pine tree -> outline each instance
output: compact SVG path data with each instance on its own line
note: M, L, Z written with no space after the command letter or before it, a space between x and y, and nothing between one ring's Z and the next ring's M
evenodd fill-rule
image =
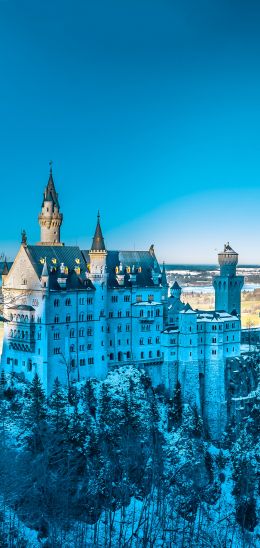
M57 376L54 382L53 390L49 400L49 407L51 411L50 417L53 424L57 433L59 431L64 427L66 420L65 411L67 403L67 399L64 391Z
M34 452L43 451L43 440L46 434L46 422L47 414L46 397L39 377L37 373L36 373L30 387L29 394L29 404L27 409L25 422L29 432L28 438L28 442L30 449Z

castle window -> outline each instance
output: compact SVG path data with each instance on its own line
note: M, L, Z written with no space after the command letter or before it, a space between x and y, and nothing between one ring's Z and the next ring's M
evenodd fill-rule
M81 297L79 300L79 304L82 305L84 304L84 298Z
M85 346L84 345L80 345L79 348L80 351L84 351L85 350Z
M54 307L58 307L59 305L59 299L54 299Z
M94 364L94 358L92 357L90 358L88 358L88 364L90 365Z
M93 304L93 298L92 297L90 298L91 297L87 298L87 304Z
M216 350L212 350L212 355L216 355L217 351Z
M130 295L125 295L124 298L124 302L130 302Z
M70 306L71 304L71 299L67 298L65 301L65 306Z
M130 359L131 356L129 351L128 350L126 355L127 359Z
M235 349L234 348L233 346L233 353Z
M86 364L85 358L81 358L80 361L80 366L85 366Z
M119 338L118 342L118 346L122 345L121 344L121 340Z
M148 344L152 344L152 340L149 336L148 340Z
M136 302L142 302L142 295L136 295Z
M110 319L113 318L113 313L111 310L109 313L109 317Z
M170 339L170 344L176 344L176 339Z
M128 323L126 326L126 332L129 332L130 330L130 326Z
M123 353L122 352L118 352L118 360L119 362L123 361Z
M114 354L112 353L111 352L109 356L110 360L113 360L114 358Z
M121 318L122 314L122 312L120 311L118 311L118 318Z
M92 344L89 343L87 346L87 350L91 350L92 348Z
M219 329L221 332L222 328L222 325L219 325Z
M129 345L129 339L127 339L126 342L127 345Z
M212 343L216 343L217 341L215 337L212 338Z
M38 340L41 340L41 334L39 331L38 336ZM26 338L28 338L28 335L26 331Z
M60 354L60 347L54 347L53 352L55 355Z
M228 335L226 338L227 342L229 339Z
M156 330L159 331L160 331L160 326L158 323L156 326Z
M227 346L226 352L228 353L228 348Z
M143 317L144 316L144 312L141 308L140 313L140 317Z
M139 342L140 345L143 345L144 343L144 341L142 337Z
M156 309L156 317L159 317L160 315L160 310L158 309Z
M126 311L126 317L130 317L130 311Z
M55 316L54 321L54 323L59 323L59 317L57 316Z
M81 313L79 315L79 321L84 321L84 315L85 314Z
M157 350L157 357L160 357L160 350Z
M144 352L141 352L141 356L140 354L141 359L144 359Z
M74 345L70 345L70 352L75 352L75 345L73 344Z
M75 336L75 331L76 330L72 329L70 331L70 338L74 338Z
M190 331L191 333L191 325L189 329Z
M232 322L232 328L236 327L235 326L234 322L233 324Z
M156 337L156 344L159 344L160 342L160 338L158 337Z
M148 318L150 317L150 313L149 309L147 314Z
M79 336L82 337L84 336L84 329L82 328L80 328L79 332Z
M71 359L70 364L72 368L74 368L76 364L76 363L75 359Z
M118 296L113 295L111 298L111 301L114 303L118 302Z
M113 346L113 341L111 339L109 342L110 347L111 346Z
M149 351L149 358L152 358L152 351Z
M92 328L88 328L87 330L87 334L88 336L92 336L93 332Z
M89 321L93 320L93 315L92 314L88 314L87 317L87 321Z
M154 296L155 295L151 294L149 295L148 296L148 301L150 302L154 301Z
M68 315L66 317L66 323L69 323L71 321L71 317L72 316Z
M122 331L122 326L120 325L117 326L117 331L120 332Z
M192 345L192 339L190 339L190 345Z
M229 325L230 324L226 323L226 329L229 329Z

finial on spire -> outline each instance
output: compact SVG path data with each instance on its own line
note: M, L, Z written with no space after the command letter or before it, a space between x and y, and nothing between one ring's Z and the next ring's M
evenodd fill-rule
M27 238L26 231L23 229L21 232L21 238L22 236L21 243L26 246L27 244Z
M49 161L50 171L50 176L52 173L52 169L53 161L51 160Z
M99 222L100 220L100 210L98 210L97 214L97 218Z

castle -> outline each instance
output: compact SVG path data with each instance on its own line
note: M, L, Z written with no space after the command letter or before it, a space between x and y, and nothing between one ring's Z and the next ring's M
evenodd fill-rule
M10 270L6 264L2 276L5 321L1 366L4 370L22 373L30 382L37 371L47 393L51 392L56 376L64 385L91 377L105 378L109 369L129 364L145 368L155 385L163 384L172 395L178 381L180 382L183 401L197 407L203 416L210 435L216 440L224 430L226 422L225 366L227 357L240 356L240 306L243 277L235 275L238 256L228 244L219 255L220 275L214 277L216 311L196 311L181 301L181 289L176 281L169 290L166 276L165 267L161 268L156 258L153 245L146 251L134 251L106 250L99 213L91 248L83 251L78 246L67 246L61 243L60 232L63 219L51 169L44 193L41 210L38 218L41 231L40 242L30 246L24 231L20 248Z

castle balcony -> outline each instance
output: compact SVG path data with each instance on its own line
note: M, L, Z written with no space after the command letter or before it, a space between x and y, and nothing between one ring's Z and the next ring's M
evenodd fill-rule
M32 342L24 340L12 339L9 344L9 348L13 350L16 350L20 352L29 352L34 353L35 351L35 342Z

